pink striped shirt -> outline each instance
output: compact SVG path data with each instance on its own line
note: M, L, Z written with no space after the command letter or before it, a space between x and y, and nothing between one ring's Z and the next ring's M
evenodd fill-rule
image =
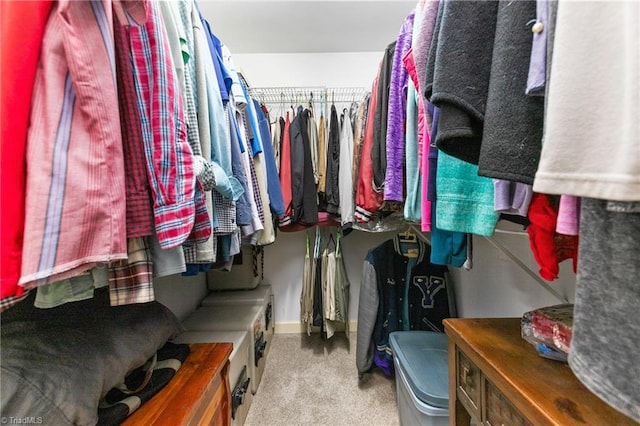
M27 145L26 163L27 169L24 244L20 285L28 288L73 277L99 263L127 258L125 219L125 189L123 159L115 75L112 5L110 0L79 1L61 0L54 5L45 29L39 67L36 75Z

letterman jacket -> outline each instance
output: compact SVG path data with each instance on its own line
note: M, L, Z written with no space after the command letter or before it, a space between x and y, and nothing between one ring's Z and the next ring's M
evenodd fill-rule
M406 282L409 259L401 253L399 240L397 236L368 251L364 263L359 302L356 361L359 374L369 371L374 364L380 367L388 374L392 373L393 357L389 343L389 334L394 331L405 330L423 330L443 332L442 319L456 315L452 287L447 284L448 267L430 263L430 246L418 239L418 255L417 260L410 272L410 282ZM403 323L403 310L408 313L408 325Z

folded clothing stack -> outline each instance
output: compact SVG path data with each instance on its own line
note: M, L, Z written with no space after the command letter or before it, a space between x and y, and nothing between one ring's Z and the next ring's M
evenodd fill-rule
M573 313L573 304L560 304L541 308L524 313L521 322L521 327L522 337L534 346L541 356L566 362L569 350L572 333Z

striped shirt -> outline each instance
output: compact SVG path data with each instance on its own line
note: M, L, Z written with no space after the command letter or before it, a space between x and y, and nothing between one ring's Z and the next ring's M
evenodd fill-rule
M186 140L186 126L184 122L184 112L178 80L175 73L166 33L158 5L154 2L147 2L146 21L144 25L139 25L130 18L131 51L134 76L138 98L138 107L140 111L149 179L154 200L154 213L156 230L160 244L163 249L176 247L184 242L193 230L195 239L207 239L211 233L210 223L204 223L204 196L195 198L196 181L193 169L192 151ZM199 206L198 223L196 223L196 201Z
M54 4L44 33L41 55L33 93L26 159L27 166L24 245L20 285L28 288L77 276L100 262L109 262L127 258L125 219L125 177L116 85L111 0L78 1L61 0Z
M147 169L144 151L144 144L139 113L137 106L137 96L131 68L129 35L127 23L119 22L118 18L114 17L115 25L114 30L115 34L116 66L118 96L124 155L124 161L126 185L126 226L128 238L149 236L153 235L154 223L152 201L147 174Z

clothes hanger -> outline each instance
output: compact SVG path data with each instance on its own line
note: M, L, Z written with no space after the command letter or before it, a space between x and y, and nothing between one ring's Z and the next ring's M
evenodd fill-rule
M284 92L281 92L280 97L279 113L280 117L283 117L285 113L285 96Z
M406 257L413 258L418 258L420 250L418 243L418 237L409 225L405 230L399 233L398 234L398 240L400 244L399 248L402 255Z
M405 243L417 243L417 235L413 231L410 226L407 226L405 230L399 233L398 232L399 241Z

